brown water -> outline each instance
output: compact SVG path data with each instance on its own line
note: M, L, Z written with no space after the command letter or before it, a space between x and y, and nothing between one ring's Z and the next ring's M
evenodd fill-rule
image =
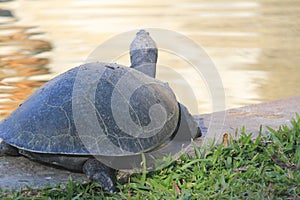
M109 1L85 0L41 0L31 1L19 0L0 3L0 119L4 118L30 95L37 88L56 75L85 62L90 53L101 43L117 34L134 29L152 27L172 30L185 35L203 47L215 64L223 81L226 99L226 107L231 108L300 94L300 1L296 0L283 1L279 0L239 1L229 0L210 1L188 0L178 0L170 2L156 1L113 0ZM167 64L187 76L192 88L201 86L203 90L194 91L198 106L194 109L188 98L183 99L184 103L188 105L194 114L212 111L210 95L201 77L192 77L193 72L180 67L178 62L171 56L161 52L159 61ZM183 92L180 87L176 87L176 76L167 77L158 69L158 78L169 80L177 93ZM124 62L121 58L119 63L128 64L128 56Z

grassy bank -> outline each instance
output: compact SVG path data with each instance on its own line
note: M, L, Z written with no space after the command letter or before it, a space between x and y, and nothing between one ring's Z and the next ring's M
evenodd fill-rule
M70 182L67 186L61 185L37 190L33 189L29 189L19 192L14 192L0 191L0 198L22 199L26 198L49 199L104 199L102 198L114 199L225 199L300 199L300 118L297 114L296 120L292 120L292 127L283 126L277 131L269 129L269 133L258 137L254 140L242 130L241 137L234 141L230 136L219 146L215 146L204 148L195 148L195 156L182 155L179 160L174 162L164 169L148 174L138 174L130 177L130 182L124 185L119 185L120 192L112 195L106 195L102 193L100 188L95 184L83 184Z

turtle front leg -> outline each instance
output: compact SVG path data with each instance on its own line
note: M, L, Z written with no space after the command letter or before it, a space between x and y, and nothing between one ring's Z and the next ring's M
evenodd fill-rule
M96 182L101 185L102 188L105 192L112 193L116 191L115 183L116 177L116 171L113 169L108 167L96 159L88 159L83 166L83 171L89 179L90 179Z
M19 150L17 148L10 145L3 141L1 142L0 143L0 156L8 155L13 156L19 156L20 154L19 155Z

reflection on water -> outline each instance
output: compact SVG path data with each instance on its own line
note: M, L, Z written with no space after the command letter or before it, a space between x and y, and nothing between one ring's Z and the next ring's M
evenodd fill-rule
M130 30L148 27L162 28L177 31L187 36L202 46L216 65L224 84L227 108L229 108L296 95L300 93L298 85L300 78L300 25L299 21L300 5L299 0L290 0L286 1L276 0L240 1L231 0L205 1L192 0L160 1L156 0L152 1L119 0L103 1L92 0L88 1L80 0L76 1L68 0L40 0L38 1L14 1L1 3L0 20L0 99L1 118L12 110L28 96L36 88L52 77L84 62L91 52L101 43L114 35ZM210 95L205 86L205 80L198 76L194 76L190 66L162 52L158 61L165 66L172 66L176 73L171 74L162 70L158 69L158 75L161 79L170 81L172 85L182 92L182 82L190 84L197 99L198 107L193 113L211 112L211 102ZM128 56L117 61L128 66ZM179 73L187 80L181 81L176 78ZM50 44L45 41L51 41L52 49ZM47 53L42 53L51 50Z
M17 26L10 22L15 22L15 18L10 10L0 10L0 14L3 22L5 22L0 28L1 33L0 38L0 44L1 48L0 53L0 110L0 118L5 117L27 98L34 90L42 85L46 81L42 80L35 80L34 78L39 75L48 74L49 70L45 67L49 62L49 60L45 58L40 58L34 57L38 54L50 50L51 48L50 44L42 40L30 39L31 36L38 33L30 33L30 27L22 26ZM3 19L6 18L6 22Z

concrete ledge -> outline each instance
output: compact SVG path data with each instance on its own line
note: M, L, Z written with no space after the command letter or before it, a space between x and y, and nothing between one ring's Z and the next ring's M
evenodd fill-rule
M204 135L207 136L211 134L215 134L234 133L237 128L241 130L245 125L247 133L253 133L254 137L258 135L259 131L260 125L262 125L262 134L266 131L267 126L278 129L281 124L290 125L290 119L295 118L296 113L300 114L300 95L292 97L248 106L238 108L230 109L225 111L209 114L205 114L197 116L196 117L200 124L201 129ZM216 133L210 131L218 130L220 132ZM211 128L212 124L214 126Z
M0 188L2 189L15 190L19 190L28 186L35 188L43 187L51 185L54 185L62 183L68 183L69 177L73 180L83 181L87 179L85 175L80 173L73 173L69 171L61 169L55 168L54 167L31 161L24 157L16 157L4 156L0 158Z
M195 117L199 122L202 131L205 136L211 136L215 134L221 137L225 132L230 133L235 133L236 128L241 129L245 125L248 133L252 132L254 137L258 134L260 125L263 125L263 132L265 131L267 126L277 129L283 124L290 124L290 119L295 117L296 112L300 113L300 95L289 98L238 108L216 113L199 115ZM84 174L72 173L66 170L54 168L53 167L34 162L22 157L11 157L5 156L0 158L0 188L5 189L19 189L23 188L27 185L35 188L62 183L67 183L70 176L74 180L82 181L87 180ZM206 137L204 137L195 142L200 146ZM190 146L187 151L192 150Z

